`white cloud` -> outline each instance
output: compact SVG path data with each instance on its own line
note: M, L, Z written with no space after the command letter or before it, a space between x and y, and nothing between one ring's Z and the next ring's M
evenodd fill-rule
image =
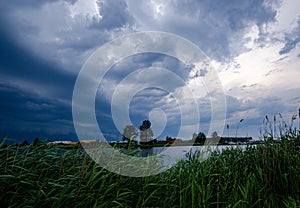
M286 33L290 32L293 28L297 27L297 20L299 15L300 1L288 0L282 0L281 3L280 7L276 7L275 9L277 10L276 19L277 20L275 24L270 28L275 31L280 31Z
M247 125L254 125L251 128L255 130L254 126L260 123L266 114L276 114L280 113L289 115L297 110L299 103L297 100L299 89L299 81L295 78L300 76L299 66L300 64L300 59L296 57L299 52L299 47L297 47L288 55L279 55L278 51L279 51L283 44L281 43L274 43L264 47L254 47L251 51L242 54L235 58L234 64L228 66L227 70L220 70L219 75L224 87L226 95L234 96L235 100L228 101L227 108L229 112L228 115L228 122L231 123L240 118L244 118L247 120L252 120L252 123L248 123ZM259 128L257 127L255 132L251 135L258 135ZM225 68L220 64L214 64L220 68ZM248 133L252 132L248 128Z
M243 96L240 90L241 90L243 85L246 86L257 85L271 88L280 88L287 89L288 86L293 87L299 87L299 82L295 79L289 79L300 74L298 68L300 62L297 56L297 50L292 54L287 57L278 54L278 52L282 46L281 42L272 45L261 48L262 47L257 47L246 53L244 53L234 59L235 64L228 66L227 70L224 70L219 73L220 78L223 84L225 90L237 96ZM223 67L220 63L218 67ZM262 92L256 92L260 94L264 92Z
M98 4L97 5L97 0L78 0L76 3L70 6L70 15L73 19L74 18L78 15L82 15L91 18L91 19L94 18L101 20L102 18L101 14L100 13L100 8Z

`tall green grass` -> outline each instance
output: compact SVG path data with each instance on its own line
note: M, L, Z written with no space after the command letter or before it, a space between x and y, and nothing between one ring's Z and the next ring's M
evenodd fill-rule
M267 142L263 145L249 146L245 149L233 148L212 153L211 157L201 163L201 152L189 153L186 160L179 161L177 165L158 175L141 178L126 177L112 173L99 166L92 160L79 148L68 150L55 149L46 145L22 147L9 146L0 149L0 207L248 207L300 207L300 154L299 147L300 135L299 130L281 135L280 140L276 142L266 137Z
M300 207L300 153L296 146L287 140L283 140L279 143L268 142L264 145L254 147L250 146L243 150L239 148L223 150L222 152L216 152L206 161L200 163L201 153L189 154L187 161L180 161L176 166L161 174L154 176L142 178L130 178L111 173L100 167L91 160L80 149L70 150L64 152L43 146L22 148L10 147L1 150L0 195L1 207L24 207L28 206L43 207L180 207Z

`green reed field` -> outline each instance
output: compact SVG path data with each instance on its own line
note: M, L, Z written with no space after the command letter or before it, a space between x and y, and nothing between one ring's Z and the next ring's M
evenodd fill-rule
M300 207L300 131L289 126L282 126L280 140L275 141L273 137L274 132L272 126L266 123L263 136L266 141L265 145L249 146L243 150L239 148L233 148L213 153L211 157L203 162L200 162L200 153L188 154L187 160L181 161L175 166L165 172L155 176L140 178L126 177L112 173L100 167L93 161L79 148L68 150L57 149L45 145L22 147L8 146L0 149L0 207L248 207Z

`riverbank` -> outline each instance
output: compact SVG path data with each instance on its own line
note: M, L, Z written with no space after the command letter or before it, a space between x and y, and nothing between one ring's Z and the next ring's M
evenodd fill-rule
M0 202L3 207L15 206L20 207L32 206L37 207L296 207L300 205L300 178L299 174L300 168L299 135L292 140L284 138L279 142L267 141L264 145L248 146L243 150L239 148L230 148L219 152L215 152L205 162L200 162L199 153L187 154L186 160L182 160L168 170L158 175L142 178L136 178L126 177L112 173L99 166L93 161L79 148L71 149L67 151L54 151L53 147L41 146L22 148L22 154L19 154L20 148L5 147L0 152L0 193Z

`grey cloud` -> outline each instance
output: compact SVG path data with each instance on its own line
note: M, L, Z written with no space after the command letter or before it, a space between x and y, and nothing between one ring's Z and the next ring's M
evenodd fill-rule
M243 118L237 118L237 112L245 112L239 115L244 115L243 119L247 120L249 125L257 125L256 126L261 123L265 115L277 115L280 113L286 113L290 111L291 109L288 103L283 98L279 97L280 95L276 96L260 97L258 97L254 100L244 100L246 99L241 100L229 95L226 96L227 102L227 119L229 123L239 122L238 121L238 120ZM253 115L253 111L257 112L257 116ZM247 115L247 112L251 112L252 114ZM298 98L294 98L290 100L297 99ZM259 131L258 127L256 130Z
M194 42L209 56L220 61L232 58L247 50L244 46L245 40L244 35L252 24L258 25L260 35L258 41L263 42L264 32L262 28L264 24L275 21L276 12L264 1L241 0L227 1L208 0L200 1L156 1L160 3L166 4L164 14L155 17L150 7L150 1L129 1L113 0L99 1L102 20L79 15L72 19L66 14L66 10L59 10L59 6L56 7L60 16L55 21L58 25L49 26L48 30L51 34L51 39L41 39L37 36L44 28L31 24L30 20L26 22L21 16L9 19L4 17L15 8L30 8L39 9L42 5L54 1L19 1L15 0L0 4L3 21L1 33L0 50L2 56L0 60L1 76L3 80L0 89L1 97L5 97L7 101L1 103L0 113L1 123L7 124L0 129L1 135L14 131L15 126L20 127L14 136L19 137L23 135L34 137L39 135L47 137L75 137L71 121L71 110L69 106L59 100L71 101L72 91L76 76L65 72L65 70L74 70L76 74L84 60L93 49L115 37L137 30L158 30L178 34ZM170 69L182 77L188 77L189 67L172 58L168 58L158 55L149 55L145 56L137 56L123 62L112 71L106 78L108 85L100 85L106 92L110 92L111 88L128 73L135 69L154 66ZM275 113L289 110L282 99L259 98L255 101L243 102L234 97L228 97L228 117L233 121L238 119L234 116L237 111L246 112L257 108L258 114ZM110 116L111 109L109 103L103 98L103 94L99 94L96 100L96 106L97 118L104 131L114 129L114 124ZM20 42L30 40L29 48L36 48L40 57L34 56L31 52L11 44L12 40L2 37L5 32L8 36L14 34L21 34L23 38ZM299 28L292 33L287 35L286 45L280 53L287 53L294 48L299 41ZM146 94L139 99L135 98L135 106L144 106L143 101L153 102L153 104L165 104L156 98L147 100ZM43 93L30 93L20 87L22 83L28 83L43 91ZM53 57L62 61L65 68L60 67L53 63ZM144 118L138 115L133 115L137 126ZM204 111L202 119L209 121L209 115ZM250 121L256 124L260 122L262 118L254 118ZM65 1L74 4L77 1ZM208 107L208 101L202 104ZM170 110L168 103L164 107ZM9 27L12 22L16 27ZM10 83L18 83L11 87ZM167 77L162 80L167 83ZM53 41L56 37L59 41ZM32 92L37 89L31 88ZM204 75L205 71L199 73ZM148 105L147 110L152 106Z
M1 33L0 44L0 73L1 77L0 84L0 96L3 100L0 103L0 120L1 124L0 131L0 137L8 136L17 139L26 139L30 140L36 137L45 138L75 139L76 137L72 123L70 102L72 94L73 86L75 82L75 77L66 73L56 65L50 62L35 56L27 50L16 44L3 29L0 29Z
M139 1L139 2L128 0L129 9L141 26L141 28L166 31L178 34L189 39L195 43L210 56L218 60L222 60L233 57L246 50L243 45L245 41L243 35L251 24L256 24L259 28L262 36L264 31L260 28L266 23L275 21L276 11L273 10L272 7L262 1L250 1L252 0L242 1L237 0L231 1L219 1L215 0L211 1L164 1L164 12L163 16L155 17L151 8L145 8L150 6L149 1Z
M126 3L121 0L115 0L111 1L99 1L97 2L99 6L102 18L101 20L94 18L89 18L83 15L76 15L73 21L71 29L58 31L56 34L62 41L60 42L58 47L63 48L71 48L77 51L85 51L99 46L108 41L112 38L113 33L118 33L118 30L122 30L122 28L129 28L133 23L133 19L128 12L126 7Z
M133 23L133 19L128 12L126 7L126 3L121 0L114 0L112 1L99 1L97 2L99 6L102 19L100 20L94 17L90 18L85 16L81 14L75 16L72 22L70 29L64 30L60 30L56 32L57 37L62 40L57 44L57 48L62 49L68 48L80 52L89 50L98 47L104 43L109 41L114 35L114 33L118 33L119 31L126 32L127 29L131 30L130 28Z
M30 1L23 13L21 10L26 6L22 4L18 5L13 2L6 4L7 8L9 5L9 12L5 12L1 14L6 30L18 41L39 55L57 63L63 66L70 71L76 74L84 61L93 50L112 39L115 35L119 35L131 31L131 27L133 20L126 9L126 3L123 1L116 0L112 1L97 1L100 7L102 20L83 14L75 14L74 19L69 12L68 4L64 4L60 1L42 1L38 3L35 1ZM45 7L39 7L47 3L52 3ZM77 1L65 1L73 4Z
M285 44L284 46L279 52L280 55L286 54L288 53L295 48L300 41L300 17L299 15L297 23L297 27L290 33L285 35Z
M71 118L71 109L67 106L65 104L59 103L52 99L46 99L32 92L27 92L12 86L5 85L1 83L0 86L0 96L5 99L5 102L0 102L0 122L1 120L0 134L1 138L7 137L22 140L26 139L31 141L36 137L44 139L50 138L53 139L75 139L76 137Z
M244 39L243 34L250 24L255 22L260 28L263 24L274 20L276 13L271 8L261 1L232 1L221 2L216 0L210 1L171 1L157 2L164 4L165 14L156 18L154 14L149 1L114 0L112 1L98 1L99 6L102 19L88 18L82 15L76 16L74 20L62 20L70 23L69 27L57 28L53 27L53 33L60 41L51 43L50 50L44 48L45 51L59 51L62 59L70 59L74 54L91 50L114 37L137 30L157 30L174 33L183 36L197 44L201 49L211 57L218 60L225 60L236 56L243 51L247 50L244 46ZM24 26L30 31L23 31L28 36L32 37L35 35L28 26ZM16 27L19 28L25 23L19 22ZM44 42L42 42L36 47L44 47ZM31 28L35 30L40 28Z
M23 1L17 0L9 0L11 1L6 1L2 3L1 3L5 9L6 8L10 9L17 6L18 7L30 8L34 8L39 7L47 3L55 2L60 0L21 0ZM65 2L73 4L78 0L62 0Z
M284 46L279 52L280 55L286 54L288 53L296 47L296 46L300 41L300 37L297 37L297 38L293 40L289 38L286 38L286 42Z
M121 28L127 25L131 25L134 23L134 19L131 16L127 9L127 5L125 1L121 0L107 0L105 1L98 1L98 2L101 12L100 12L102 17L101 21L94 21L91 27L100 30L106 30L110 31L117 28Z
M35 83L42 86L58 86L63 83L66 89L72 89L72 84L76 77L65 72L57 65L43 58L39 58L28 50L14 42L9 33L2 28L0 28L1 37L0 40L0 70L1 68L0 74L4 76L11 77L21 80L26 80L29 82Z

